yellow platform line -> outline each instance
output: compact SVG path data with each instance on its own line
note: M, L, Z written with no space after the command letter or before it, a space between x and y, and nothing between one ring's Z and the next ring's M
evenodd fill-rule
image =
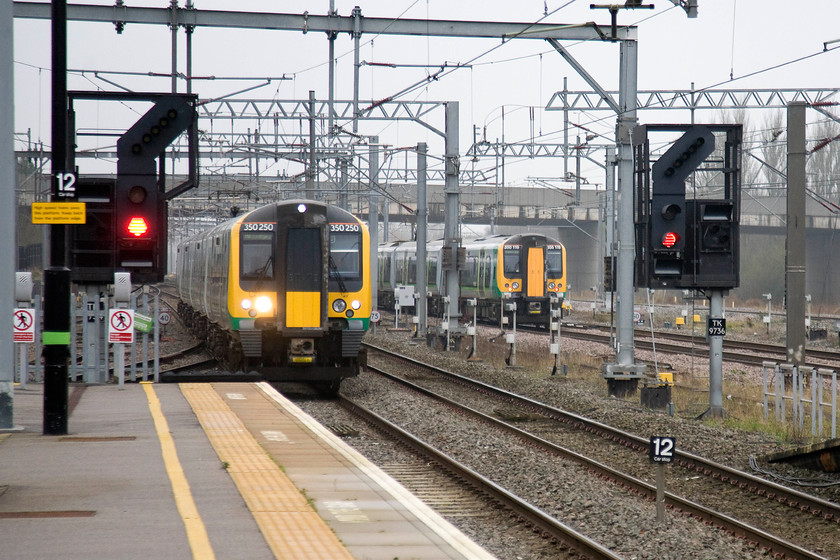
M177 455L177 451L159 400L151 383L142 383L153 419L157 435L159 439L165 467L171 483L177 508L185 526L188 541L194 560L214 560L215 556L207 534L205 526L199 514L191 493L189 485Z
M209 384L180 384L182 392L193 409L218 456L227 469L276 558L294 560L336 560L353 558L331 529L253 437L241 421Z

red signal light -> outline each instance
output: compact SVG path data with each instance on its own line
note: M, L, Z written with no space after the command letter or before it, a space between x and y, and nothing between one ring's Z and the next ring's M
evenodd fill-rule
M142 216L136 216L131 218L127 226L127 231L136 237L140 237L147 233L149 229L148 225L146 221Z
M662 241L662 245L667 248L672 248L676 243L680 241L680 237L677 233L673 232L668 232L663 235Z

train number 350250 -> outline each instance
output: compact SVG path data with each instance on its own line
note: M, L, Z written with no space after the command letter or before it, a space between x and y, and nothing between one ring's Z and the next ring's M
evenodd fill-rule
M359 224L349 223L330 223L330 232L359 232L360 228Z
M252 223L242 223L242 230L247 231L275 231L275 223L271 222L254 222Z

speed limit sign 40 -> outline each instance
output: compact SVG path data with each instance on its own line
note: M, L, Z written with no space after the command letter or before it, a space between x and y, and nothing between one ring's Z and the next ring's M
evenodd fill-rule
M164 326L170 323L171 319L171 316L169 312L160 312L158 318L159 324Z

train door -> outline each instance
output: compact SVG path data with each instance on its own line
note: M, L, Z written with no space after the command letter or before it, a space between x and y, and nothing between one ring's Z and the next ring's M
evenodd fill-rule
M527 247L527 265L525 283L526 297L545 297L545 247Z
M287 232L285 274L286 295L285 308L286 319L285 326L291 328L321 328L321 313L322 303L321 298L324 288L325 277L323 271L322 237L320 228L296 228L290 227Z
M484 297L485 293L485 283L487 272L485 265L485 256L486 252L484 248L480 248L478 254L478 266L477 287L477 291L480 297Z

